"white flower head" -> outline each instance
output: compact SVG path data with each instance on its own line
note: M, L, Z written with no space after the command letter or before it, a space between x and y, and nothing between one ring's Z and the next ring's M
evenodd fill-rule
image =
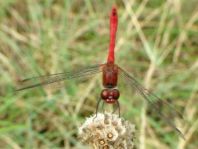
M95 115L92 116L85 121L79 129L79 137L82 142L86 144L88 144L98 149L132 149L134 148L134 144L133 139L134 141L135 126L129 122L121 118L117 115L115 114L107 113L101 114L103 113L98 113L97 116Z

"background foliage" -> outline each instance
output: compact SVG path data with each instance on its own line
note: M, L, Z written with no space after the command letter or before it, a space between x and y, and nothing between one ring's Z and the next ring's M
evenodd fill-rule
M182 140L170 127L163 123L156 113L151 107L145 105L141 97L139 96L121 80L119 86L121 93L120 99L122 116L136 124L137 128L137 146L142 149L144 148L159 148L163 149L176 148L180 148L195 149L198 145L198 115L198 81L197 77L198 59L198 9L196 0L135 0L131 1L127 0L114 1L100 0L95 1L85 0L66 0L62 1L58 0L9 0L5 1L1 0L0 3L0 148L16 149L25 148L83 148L83 146L77 139L77 130L79 125L84 121L86 117L95 112L96 102L101 89L101 76L97 75L87 79L67 81L63 84L57 84L50 86L29 90L22 91L17 93L13 92L14 87L19 85L18 80L40 74L48 74L71 70L92 64L102 63L106 60L109 38L109 13L113 4L117 5L119 16L119 26L117 38L116 53L116 62L139 79L146 87L151 89L165 100L169 100L184 115L185 121L170 117L185 134L187 140ZM161 110L168 112L165 106L161 105Z

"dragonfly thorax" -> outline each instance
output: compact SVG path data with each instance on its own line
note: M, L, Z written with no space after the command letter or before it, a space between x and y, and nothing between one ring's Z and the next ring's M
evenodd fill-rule
M114 88L115 89L105 88L107 89L103 89L101 92L101 98L107 103L115 103L118 99L120 95L119 90Z
M112 63L106 63L108 64L104 65L102 72L103 70L103 86L106 88L113 88L117 86L118 74L118 66Z

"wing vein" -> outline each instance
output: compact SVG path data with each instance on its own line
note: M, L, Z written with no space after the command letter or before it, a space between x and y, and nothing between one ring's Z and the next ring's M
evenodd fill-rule
M184 140L185 138L183 134L169 118L163 113L162 112L159 107L155 104L155 101L160 101L166 104L167 106L167 108L175 113L176 112L181 118L181 114L173 108L173 106L168 103L166 103L161 99L151 92L146 89L133 77L126 72L126 71L119 67L120 72L122 77L124 77L124 78L129 85L137 91L138 91L139 94L154 108L162 119L174 129Z
M100 66L101 68L103 64L101 65L96 65L89 67L84 68L77 71L70 72L66 72L54 74L48 75L37 76L25 79L21 81L21 87L15 90L18 91L19 91L32 88L39 86L42 86L53 83L58 82L69 79L81 78L95 74L101 72Z

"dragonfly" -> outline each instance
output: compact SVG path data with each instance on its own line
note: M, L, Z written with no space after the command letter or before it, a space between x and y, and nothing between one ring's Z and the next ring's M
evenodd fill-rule
M116 7L112 7L110 14L110 38L107 62L103 64L98 64L90 66L69 72L65 72L48 75L44 75L36 76L28 78L21 80L21 87L15 90L20 91L50 84L61 81L85 77L99 73L102 73L102 81L103 89L101 90L100 97L97 103L96 110L96 115L101 100L104 103L110 104L117 105L120 112L120 106L118 100L120 96L120 92L117 86L118 80L120 76L131 86L133 90L137 91L152 107L159 115L161 119L165 122L183 138L185 137L182 132L178 129L173 121L169 117L165 112L162 112L160 108L156 103L159 102L163 103L168 109L178 117L182 118L182 114L176 110L169 102L163 100L153 93L142 86L137 80L137 79L115 63L115 55L114 57L115 47L116 35L118 23L118 15Z

